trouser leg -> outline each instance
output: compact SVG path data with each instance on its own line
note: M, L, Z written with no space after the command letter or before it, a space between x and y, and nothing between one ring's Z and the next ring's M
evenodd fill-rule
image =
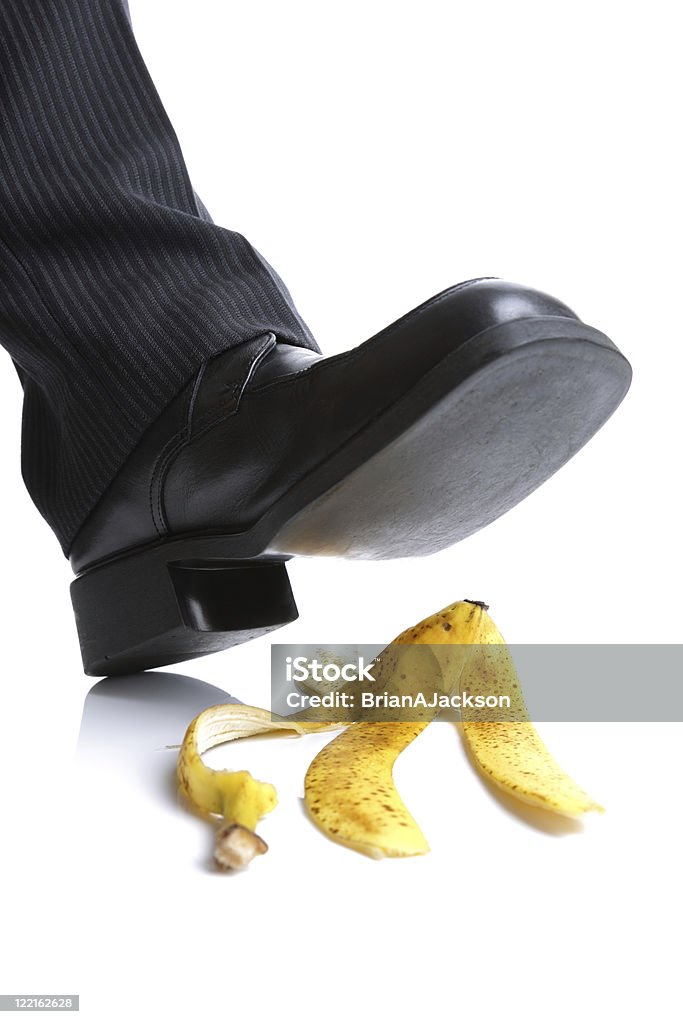
M205 359L269 329L290 343L318 349L280 279L244 237L214 225L192 190L179 145L138 50L123 0L4 0L0 6L0 341L16 363L24 390L22 473L33 499L67 551L78 530L144 432Z

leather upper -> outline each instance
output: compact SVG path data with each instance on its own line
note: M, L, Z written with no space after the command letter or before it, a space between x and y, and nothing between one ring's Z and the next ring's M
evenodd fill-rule
M548 295L496 279L480 279L447 289L349 352L327 358L307 349L279 343L272 332L242 343L205 363L146 433L79 533L69 554L76 572L114 554L173 535L206 532L237 533L249 527L296 482L393 403L457 347L496 324L537 316L578 318L568 307Z

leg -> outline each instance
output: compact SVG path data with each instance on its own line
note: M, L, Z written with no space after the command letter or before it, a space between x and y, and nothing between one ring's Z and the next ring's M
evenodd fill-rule
M269 329L291 344L318 349L279 278L242 236L215 226L193 192L177 140L137 48L123 2L116 0L5 0L0 7L0 38L2 131L0 135L0 340L16 363L25 392L22 469L30 493L67 552L76 533L147 428L206 359Z

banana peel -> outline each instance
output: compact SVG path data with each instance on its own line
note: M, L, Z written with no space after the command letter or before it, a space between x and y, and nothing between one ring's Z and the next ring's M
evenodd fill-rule
M484 777L518 800L570 817L603 809L555 761L530 720L511 654L483 602L464 600L448 606L400 634L379 658L378 682L397 693L415 692L416 687L430 686L449 694L507 695L511 704L505 720L491 720L490 710L475 711L461 722L462 734L474 764ZM404 857L428 853L428 842L399 795L392 776L396 758L428 726L430 716L415 714L419 721L356 721L324 747L310 765L305 778L305 805L312 820L331 839L373 857ZM202 762L202 754L216 745L252 735L281 732L308 733L341 729L342 723L324 721L297 722L248 705L234 704L208 707L189 725L178 758L177 772L180 791L202 812L223 818L216 836L215 859L219 867L244 868L254 857L267 851L267 845L254 831L259 821L277 805L276 791L270 783L255 780L248 771L214 771ZM418 647L429 646L431 661L416 657Z

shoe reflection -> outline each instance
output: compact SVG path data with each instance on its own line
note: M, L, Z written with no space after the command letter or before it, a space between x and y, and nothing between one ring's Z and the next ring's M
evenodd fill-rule
M224 690L200 679L174 673L150 671L101 680L92 687L85 700L77 749L79 757L87 758L105 756L125 750L142 754L180 744L189 723L203 709L217 703L242 703Z
M97 864L98 877L140 871L147 877L157 877L162 864L174 865L178 857L184 871L194 855L199 869L213 870L207 843L213 844L213 832L199 812L178 814L179 800L176 776L177 752L190 721L203 709L218 703L242 703L221 688L197 678L174 673L152 671L99 680L86 695L77 750L77 784L81 807L89 809L82 817L79 834L83 871L90 870L89 865ZM194 817L195 832L188 826Z

